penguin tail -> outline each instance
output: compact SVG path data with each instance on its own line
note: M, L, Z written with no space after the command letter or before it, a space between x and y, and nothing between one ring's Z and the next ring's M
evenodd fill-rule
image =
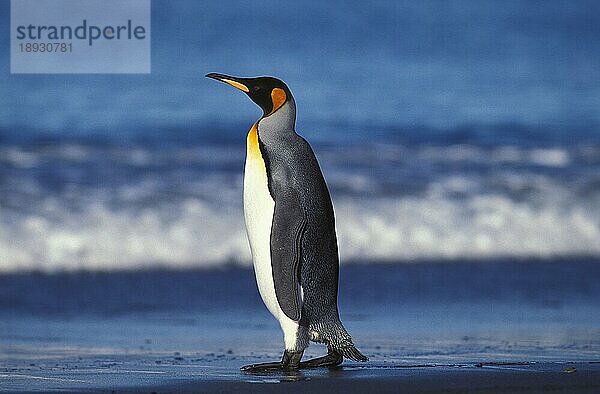
M368 357L367 357L360 352L352 343L348 344L344 344L339 348L335 350L337 350L345 357L352 360L357 361L364 362L368 361Z
M369 358L362 354L354 345L351 337L339 320L339 318L334 318L333 322L321 323L311 327L311 340L327 344L329 352L333 351L339 353L344 357L355 361L366 362Z
M337 336L330 342L331 347L336 351L343 355L342 356L355 361L359 361L364 362L368 361L368 357L362 354L354 345L351 337L345 329L340 323L338 327L339 331Z

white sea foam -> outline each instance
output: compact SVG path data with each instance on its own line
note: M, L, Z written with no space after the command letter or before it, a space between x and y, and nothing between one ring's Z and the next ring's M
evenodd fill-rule
M586 211L582 206L551 205L546 203L540 205L517 202L499 195L479 195L463 200L452 200L441 195L433 190L424 198L413 197L368 199L342 198L335 201L338 234L342 261L399 261L429 259L492 258L502 256L527 257L549 257L555 255L600 255L600 219L597 212ZM60 202L44 200L45 212L54 211L53 218L33 214L14 217L1 216L0 249L0 271L99 269L104 270L157 267L214 267L232 263L250 265L250 259L240 207L231 205L215 206L194 198L189 198L176 205L172 204L132 211L112 210L101 204L92 205L80 212L60 211Z
M45 271L80 269L99 269L103 270L150 267L157 265L171 267L198 266L211 266L234 262L246 262L250 259L239 213L233 214L225 210L213 210L200 200L188 199L178 206L166 206L155 209L144 209L134 212L118 210L113 211L102 205L91 206L83 212L62 212L58 221L39 216L25 216L14 221L11 227L3 221L0 236L0 268L3 272L35 269ZM46 201L44 205L50 207L59 205L52 201Z
M372 260L458 259L465 258L482 259L500 257L531 257L542 258L557 255L600 255L600 220L579 208L565 210L561 207L536 207L516 202L501 196L480 196L461 203L454 201L431 196L424 199L410 198L398 200L387 200L374 202L366 206L359 206L349 201L343 201L337 204L340 249L343 260L367 261Z
M399 144L374 143L358 146L321 148L317 151L334 198L342 261L416 261L424 259L491 259L499 257L540 258L562 255L600 256L600 194L598 173L600 152L595 145L565 148L460 145L411 147ZM70 143L45 146L7 145L0 146L0 272L90 269L108 270L158 267L216 267L231 263L250 265L250 255L244 230L241 198L243 146L176 145L170 148L154 148L148 144L125 147Z

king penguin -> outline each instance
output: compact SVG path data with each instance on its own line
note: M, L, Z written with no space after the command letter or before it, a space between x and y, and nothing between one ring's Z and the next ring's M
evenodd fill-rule
M253 124L247 136L247 147L244 178L244 215L258 289L267 308L278 321L283 332L285 348L282 361L244 366L241 370L251 372L337 366L342 363L344 357L357 361L368 360L354 345L350 336L340 321L337 302L339 261L333 206L328 189L315 155L309 143L295 131L296 109L294 98L285 83L273 77L239 78L210 72L207 77L226 83L246 93L263 111L262 117ZM328 349L328 355L306 361L300 360L310 341L325 343Z

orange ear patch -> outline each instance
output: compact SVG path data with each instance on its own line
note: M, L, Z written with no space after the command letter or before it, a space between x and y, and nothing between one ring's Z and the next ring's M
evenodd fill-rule
M286 102L287 98L286 94L284 90L279 88L274 88L271 93L272 102L273 104L273 108L269 115L273 113L278 109Z

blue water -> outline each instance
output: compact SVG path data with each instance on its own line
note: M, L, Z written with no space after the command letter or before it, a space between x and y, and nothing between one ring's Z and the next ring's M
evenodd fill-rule
M496 261L485 264L459 263L427 263L412 265L350 265L341 269L339 300L341 318L361 350L372 358L367 367L413 363L473 363L479 361L598 361L600 345L600 287L598 262L570 259L551 263ZM54 362L70 364L97 364L103 357L116 360L126 355L138 359L139 367L147 368L157 356L172 355L176 351L209 363L217 352L228 362L228 370L234 370L245 361L255 362L259 356L267 359L279 357L282 349L281 332L277 323L262 304L255 286L252 269L229 268L220 270L61 273L57 274L24 273L0 276L0 357L7 372L30 363L53 366ZM308 350L310 357L323 352L323 347L313 344Z
M237 91L202 77L213 71L245 76L274 75L286 80L298 103L298 131L312 142L333 194L342 262L456 260L490 261L500 257L550 259L560 256L600 257L600 64L600 7L597 2L413 2L303 2L298 4L177 1L152 3L152 73L148 75L9 75L9 61L0 62L0 272L75 269L126 269L144 267L216 267L231 264L249 265L249 253L242 220L241 195L245 132L260 114L258 108ZM0 2L0 16L8 20L8 2ZM8 59L8 40L0 40L0 53ZM8 37L9 23L0 23L0 35Z
M283 349L282 333L277 322L262 304L250 268L228 267L214 270L155 270L116 272L21 273L0 276L0 391L20 391L85 390L126 386L156 386L167 382L223 380L277 382L277 375L254 377L240 374L239 366L279 359ZM587 371L600 361L600 266L596 261L581 259L559 259L553 262L489 261L485 264L467 263L445 263L348 265L341 268L339 295L340 316L358 348L371 359L360 365L344 359L344 368L329 376L322 370L306 371L306 379L345 377L357 370L370 374L372 379L385 380L386 372L405 373L410 380L429 372L437 375L439 370L422 366L445 367L465 373L485 371L479 368L517 369L525 376L536 371L563 371L568 366L576 366L578 376L587 376ZM324 345L312 344L305 352L305 358L321 356L326 350Z

